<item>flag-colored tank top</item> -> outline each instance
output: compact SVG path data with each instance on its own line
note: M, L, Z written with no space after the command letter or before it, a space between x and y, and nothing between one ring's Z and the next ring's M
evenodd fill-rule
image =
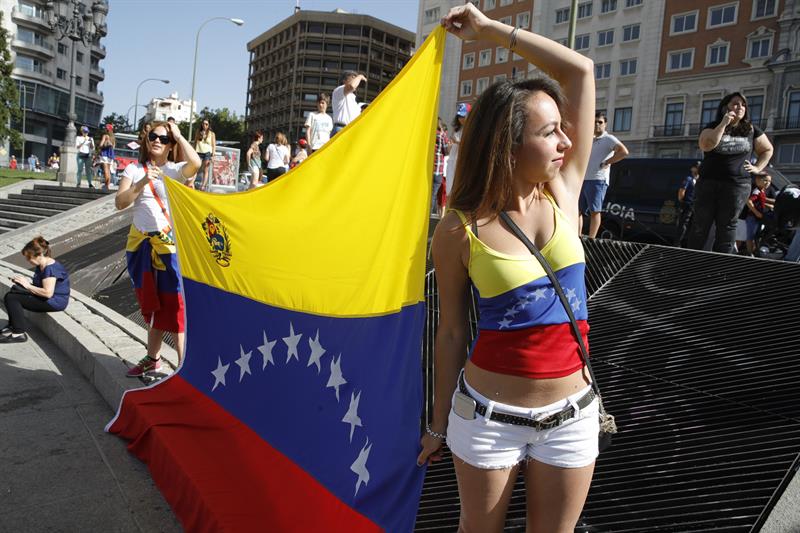
M464 213L454 210L464 224L469 240L469 273L478 301L479 316L478 333L470 353L471 363L488 371L537 379L565 377L583 367L579 346L571 330L569 319L546 273L533 255L516 256L503 253L486 246L473 232ZM585 262L583 248L579 237L567 218L550 195L546 194L555 212L555 229L551 238L540 251L554 271L569 301L587 346L589 329L584 276Z

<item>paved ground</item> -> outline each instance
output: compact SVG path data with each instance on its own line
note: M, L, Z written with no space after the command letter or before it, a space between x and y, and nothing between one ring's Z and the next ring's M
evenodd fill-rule
M124 442L102 430L114 413L72 362L42 334L34 330L31 341L23 344L0 345L0 533L100 531L107 532L176 532L182 530L169 507L153 483L145 466L127 452ZM6 317L1 316L0 324L5 325Z

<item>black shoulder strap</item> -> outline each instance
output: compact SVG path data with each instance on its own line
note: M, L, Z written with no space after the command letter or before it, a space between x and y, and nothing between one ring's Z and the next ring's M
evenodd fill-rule
M505 211L501 212L500 217L514 234L519 239L524 243L531 253L540 263L547 274L564 308L572 326L572 331L579 345L583 361L587 368L592 382L592 386L599 397L600 394L599 387L590 364L588 351L585 345L583 338L569 302L553 270L547 261L536 247Z

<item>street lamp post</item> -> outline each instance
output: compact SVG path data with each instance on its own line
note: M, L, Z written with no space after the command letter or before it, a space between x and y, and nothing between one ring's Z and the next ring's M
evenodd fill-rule
M138 130L137 118L138 104L139 89L145 82L152 81L159 81L165 84L170 84L170 80L153 78L148 78L141 81L138 85L136 91L135 101L134 108L134 117L133 126L134 130Z
M188 137L191 140L193 127L195 99L195 87L197 63L199 44L199 38L201 31L205 25L214 20L227 20L241 27L245 23L242 19L222 17L214 17L203 22L197 31L196 36L195 48L193 65L193 69L190 104L190 117Z
M134 104L130 106L126 112L126 120L132 131L137 131L137 129L135 125L131 123L130 118L130 111L134 109L135 105L138 109L138 107L146 107L144 108L148 107L142 104Z
M24 137L26 129L27 90L27 86L21 83L20 88L22 92L21 96L22 100L22 106L21 104L22 114L22 132L23 136L22 143L22 152L20 164L22 164L24 169L25 160L25 139Z
M59 183L70 182L75 182L77 167L75 139L76 135L75 121L77 117L75 113L75 65L78 41L82 42L84 46L88 46L98 38L107 34L105 21L108 10L108 6L104 0L95 0L92 4L90 13L79 0L47 0L46 5L47 22L59 41L68 38L72 41L70 76L70 87L68 119L65 136L61 150L61 162L59 174Z

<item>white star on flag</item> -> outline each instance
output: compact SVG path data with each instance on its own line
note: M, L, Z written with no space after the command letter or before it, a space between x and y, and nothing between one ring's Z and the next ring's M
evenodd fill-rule
M250 370L249 363L251 357L252 351L245 353L241 344L240 345L240 358L234 362L240 367L240 383L242 380L244 375L248 374L252 375Z
M345 423L350 424L350 441L351 443L355 426L362 427L362 423L360 418L357 413L359 405L361 391L356 395L355 393L351 393L351 398L349 407L347 412L342 420Z
M506 311L504 315L504 317L513 317L520 311L516 310L516 306L512 306L511 308L506 309Z
M315 339L309 339L308 341L311 352L307 366L316 365L319 374L321 370L320 358L326 353L326 351L319 342L319 330L317 330Z
M364 446L361 450L357 458L351 466L351 469L358 477L355 490L354 497L356 496L361 484L368 484L370 477L369 471L367 470L366 465L372 446L367 438Z
M512 321L508 319L504 318L504 319L498 322L500 329L507 328L510 326Z
M298 353L297 348L299 342L303 334L295 334L293 329L293 325L290 321L290 333L288 337L283 337L282 339L287 346L287 364L291 359L293 357L299 361Z
M337 359L332 359L330 368L331 372L331 375L327 383L326 388L335 388L337 403L339 400L339 387L347 383L347 382L343 377L341 369L341 353Z
M277 339L274 341L269 341L265 331L262 331L263 335L263 344L257 347L263 358L263 363L262 370L266 369L267 364L270 363L274 366L275 365L272 354L272 348L277 344Z
M570 300L574 298L577 298L575 288L567 288L565 292L565 294L568 300Z
M546 297L546 289L540 287L534 291L533 296L535 297L535 301L537 301Z
M580 308L581 304L581 302L579 299L575 298L575 301L571 303L571 308L572 306L573 311L577 312Z
M216 369L211 372L215 379L215 382L212 388L212 392L216 389L218 385L222 384L224 387L226 384L225 379L225 375L230 365L228 364L222 365L220 358L218 356L218 365Z

